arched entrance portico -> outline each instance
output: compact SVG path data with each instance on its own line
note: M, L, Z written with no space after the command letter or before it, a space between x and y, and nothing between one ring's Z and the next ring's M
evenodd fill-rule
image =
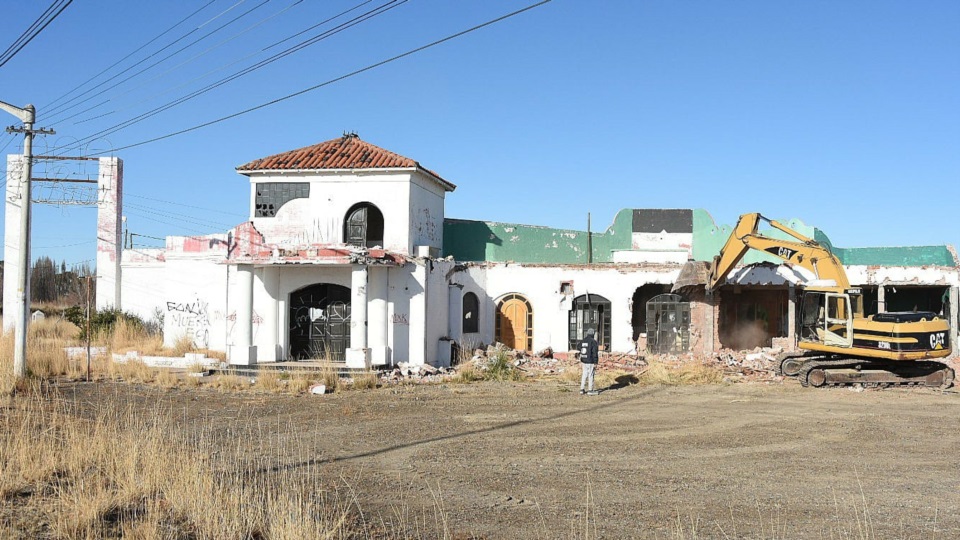
M333 284L320 283L308 286L291 293L289 305L289 332L290 356L295 359L321 359L338 362L345 362L345 352L350 342L351 295L350 288Z

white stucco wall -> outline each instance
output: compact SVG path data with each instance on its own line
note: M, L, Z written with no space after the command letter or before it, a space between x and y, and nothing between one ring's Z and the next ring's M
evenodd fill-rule
M437 183L422 174L418 173L412 176L410 190L410 209L411 253L415 253L416 246L428 246L436 249L438 255L442 249L443 243L444 200L445 192Z
M250 203L250 215L255 227L263 234L267 242L284 246L300 246L310 244L343 244L343 224L347 213L354 204L365 202L373 203L384 216L384 249L408 253L412 245L410 228L411 198L411 174L407 172L393 172L333 171L328 173L255 174L251 176ZM292 200L281 206L274 217L255 217L256 184L272 182L307 182L311 185L309 198Z
M485 344L494 341L496 302L503 296L512 293L522 294L530 303L533 310L533 347L536 352L550 346L557 351L566 351L569 346L569 323L568 314L573 298L588 293L602 296L611 302L611 351L616 352L629 352L634 349L631 304L633 295L637 288L648 283L670 284L675 281L680 271L680 265L664 265L657 268L569 267L529 266L505 264L486 267L486 293L481 297L482 333ZM560 295L560 283L573 280L574 290L572 295Z
M164 346L171 347L184 336L190 337L196 347L222 351L226 350L226 337L221 329L228 323L231 315L228 304L228 266L219 264L215 260L205 257L171 257L168 252L165 268L163 309L164 313Z
M864 285L899 284L960 286L960 272L955 268L934 266L918 267L897 267L863 266L846 266L845 268L851 284Z

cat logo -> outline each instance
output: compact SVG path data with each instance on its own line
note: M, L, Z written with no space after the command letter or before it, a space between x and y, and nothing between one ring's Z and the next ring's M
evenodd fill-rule
M790 259L796 251L783 247L778 248L777 256L782 258L786 260Z
M945 342L945 332L937 332L935 333L931 333L929 339L931 348L934 350L940 350L944 348Z

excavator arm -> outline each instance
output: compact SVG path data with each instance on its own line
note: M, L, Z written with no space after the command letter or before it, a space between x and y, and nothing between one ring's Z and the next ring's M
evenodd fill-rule
M742 214L732 233L711 266L706 286L707 291L714 290L726 276L743 258L750 249L756 249L782 259L785 263L805 268L822 280L832 280L836 286L842 289L849 287L849 281L841 263L825 246L776 221L767 219L758 213ZM761 221L795 239L791 241L762 235L757 231Z

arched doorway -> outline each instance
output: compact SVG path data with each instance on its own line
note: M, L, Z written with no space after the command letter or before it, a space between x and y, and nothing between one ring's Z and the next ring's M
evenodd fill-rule
M338 362L345 362L345 350L349 346L350 332L351 292L348 287L332 284L315 284L300 289L290 294L289 328L290 356L295 359L320 359Z
M569 330L568 334L569 344L569 350L578 350L580 341L584 338L588 329L594 329L596 333L595 338L600 346L609 346L610 342L611 310L611 304L609 300L597 294L586 294L575 298L569 314Z
M510 294L501 299L497 307L495 335L497 341L513 349L527 351L532 351L533 315L532 306L523 296L516 294Z
M384 220L382 212L374 205L370 203L360 203L353 206L347 213L344 223L344 242L351 245L370 248L377 246L383 246L384 238Z

